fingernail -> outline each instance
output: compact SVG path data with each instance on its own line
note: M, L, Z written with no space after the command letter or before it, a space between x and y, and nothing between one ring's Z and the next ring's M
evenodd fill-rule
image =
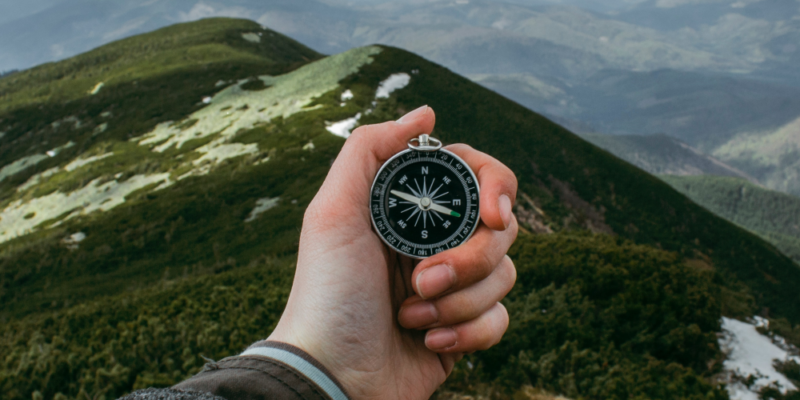
M440 328L429 331L427 334L425 340L426 347L434 351L443 350L455 346L457 343L457 334L452 328Z
M512 207L510 198L504 194L499 197L498 205L501 218L503 221L505 229L510 225L512 216Z
M431 325L438 321L438 312L432 303L424 301L420 301L420 302L413 304L402 309L400 313L405 321L413 321L413 323L404 327L411 329L423 327Z
M424 300L438 295L450 289L455 283L455 274L453 270L449 265L441 264L429 268L423 271L417 276L416 283L417 292Z
M406 114L398 120L395 122L402 124L402 123L406 123L412 121L417 117L421 115L427 110L428 106L424 105Z

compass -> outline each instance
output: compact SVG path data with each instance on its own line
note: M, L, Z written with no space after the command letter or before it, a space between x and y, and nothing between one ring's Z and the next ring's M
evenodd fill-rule
M377 233L386 244L400 253L418 259L425 258L462 244L474 233L479 221L479 186L474 173L464 161L453 153L442 148L442 142L425 134L409 141L409 148L395 155L383 164L378 172L371 189L371 218Z

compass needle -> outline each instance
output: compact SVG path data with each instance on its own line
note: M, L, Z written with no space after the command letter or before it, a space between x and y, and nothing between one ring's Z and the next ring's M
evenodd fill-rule
M457 212L443 206L433 203L430 208L441 213L449 215L456 217L461 217L461 214Z

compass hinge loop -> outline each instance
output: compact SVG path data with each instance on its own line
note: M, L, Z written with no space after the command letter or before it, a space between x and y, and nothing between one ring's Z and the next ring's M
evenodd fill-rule
M434 138L427 134L422 134L417 138L412 138L408 143L408 147L413 150L420 151L430 152L439 150L442 146L442 142L438 139ZM413 144L416 142L418 144Z

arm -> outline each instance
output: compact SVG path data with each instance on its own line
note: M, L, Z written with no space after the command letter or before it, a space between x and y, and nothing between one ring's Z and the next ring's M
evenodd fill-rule
M322 186L306 211L301 234L297 267L286 309L268 340L291 346L284 348L315 366L321 375L274 358L277 353L275 344L261 341L240 355L216 363L220 368L203 372L173 388L207 391L231 400L253 398L293 399L291 392L311 393L313 386L324 390L326 378L352 399L428 399L444 381L464 353L487 349L500 341L508 325L508 314L500 301L513 287L516 277L514 265L506 253L517 236L517 223L511 211L517 188L515 175L497 160L465 145L447 146L474 170L481 186L481 224L470 239L461 246L417 262L388 250L372 230L368 205L372 181L383 162L405 148L409 139L432 131L435 120L434 111L425 105L396 121L359 127L347 140ZM323 398L339 399L333 390Z

